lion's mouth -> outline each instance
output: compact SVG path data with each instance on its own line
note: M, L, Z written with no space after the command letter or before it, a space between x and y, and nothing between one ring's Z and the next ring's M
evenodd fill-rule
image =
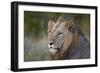
M60 50L60 48L59 48L55 48L53 49Z

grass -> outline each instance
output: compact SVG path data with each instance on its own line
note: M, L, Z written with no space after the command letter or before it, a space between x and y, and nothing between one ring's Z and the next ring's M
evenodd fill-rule
M40 61L49 60L49 50L47 41L47 37L46 36L42 38L38 40L37 40L34 38L29 38L25 37L24 44L24 61Z

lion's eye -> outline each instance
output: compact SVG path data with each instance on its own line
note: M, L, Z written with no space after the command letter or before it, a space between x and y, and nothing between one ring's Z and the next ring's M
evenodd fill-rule
M59 32L58 35L62 34L63 33Z
M58 32L54 35L57 37L61 35L62 33L63 32Z

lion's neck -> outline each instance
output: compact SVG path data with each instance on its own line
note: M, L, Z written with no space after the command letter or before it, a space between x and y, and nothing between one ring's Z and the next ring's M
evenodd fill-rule
M89 46L89 42L87 40L86 41L84 37L80 35L79 40L79 42L75 45L73 47L69 47L69 50L65 53L64 58L65 59L78 59L85 58L89 58L90 47ZM73 42L73 44L74 44L74 43ZM85 54L84 55L84 53L85 53Z

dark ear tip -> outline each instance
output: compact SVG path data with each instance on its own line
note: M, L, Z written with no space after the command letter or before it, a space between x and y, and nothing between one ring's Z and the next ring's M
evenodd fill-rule
M73 32L74 30L74 26L73 23L70 27L69 25L69 31Z
M72 31L72 26L70 26L69 29L69 31Z

